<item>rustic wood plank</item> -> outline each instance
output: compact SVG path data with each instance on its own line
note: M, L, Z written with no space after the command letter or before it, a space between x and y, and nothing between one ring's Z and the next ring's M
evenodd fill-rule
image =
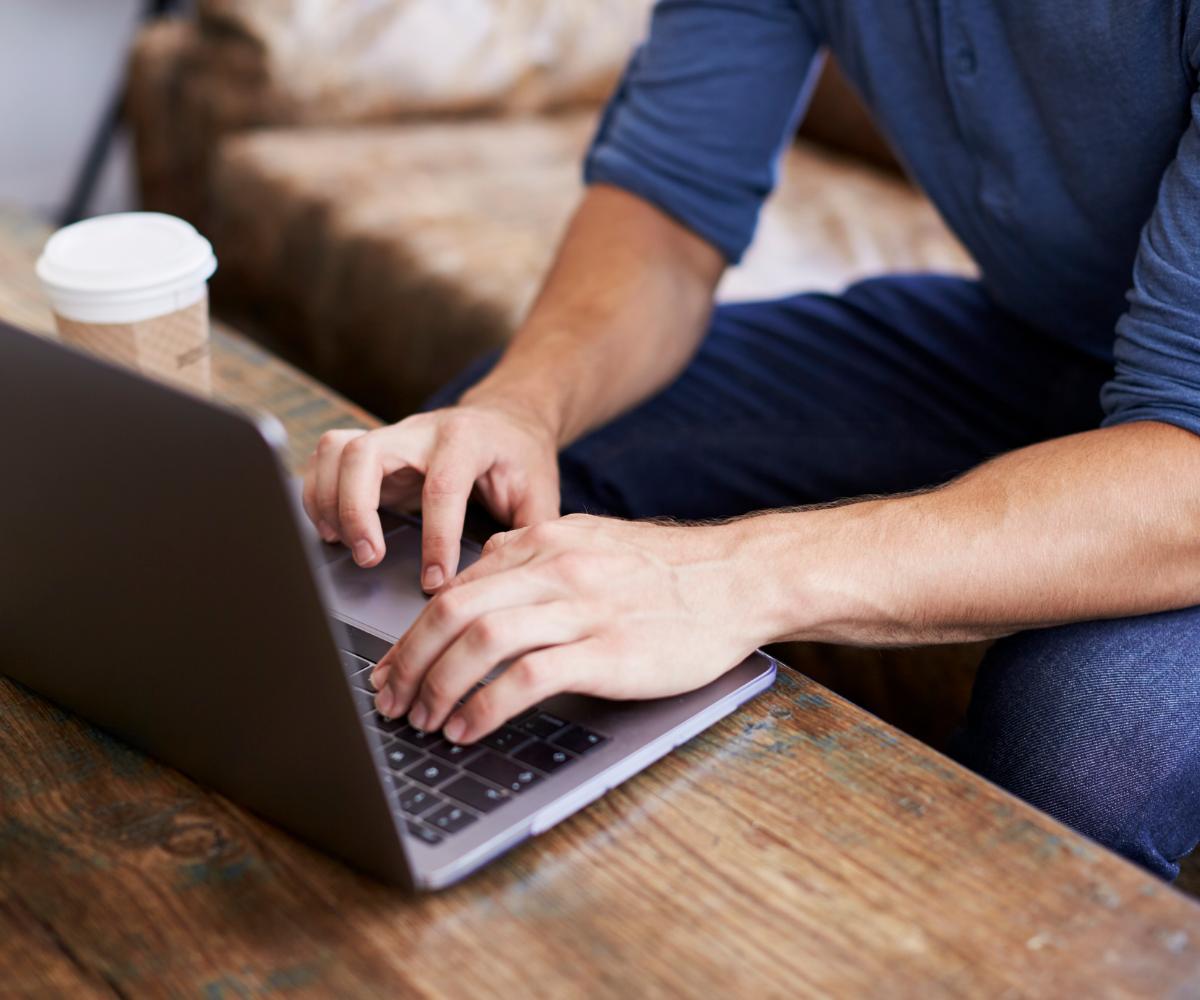
M0 817L8 834L0 854L0 880L78 956L127 997L237 995L284 984L307 996L491 997L506 992L559 997L760 995L830 997L1167 997L1186 982L1200 987L1200 906L790 671L775 690L557 829L448 892L419 898L386 889L317 854L14 685L0 683L0 759L23 763L0 771Z
M20 1000L110 1000L118 995L109 989L88 970L80 968L55 940L53 936L27 909L21 901L0 884L0 996ZM0 841L11 834L9 830L0 830Z

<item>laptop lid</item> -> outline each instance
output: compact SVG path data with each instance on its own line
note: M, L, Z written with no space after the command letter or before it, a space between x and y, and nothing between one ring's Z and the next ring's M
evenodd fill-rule
M387 881L411 885L408 860L339 662L338 650L297 531L276 456L255 425L242 416L0 322L0 554L0 671L356 866Z

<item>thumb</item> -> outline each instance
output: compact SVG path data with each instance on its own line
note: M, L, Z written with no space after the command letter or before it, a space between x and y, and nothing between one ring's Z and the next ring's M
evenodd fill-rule
M533 478L515 506L513 512L512 528L516 529L556 519L560 516L560 492L556 469L555 474Z

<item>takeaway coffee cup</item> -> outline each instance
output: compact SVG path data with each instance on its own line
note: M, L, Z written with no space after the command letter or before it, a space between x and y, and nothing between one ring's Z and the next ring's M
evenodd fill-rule
M207 281L217 268L211 245L187 222L159 213L123 213L94 218L63 228L49 239L37 264L37 276L50 300L62 340L130 367L146 375L202 395L211 394Z

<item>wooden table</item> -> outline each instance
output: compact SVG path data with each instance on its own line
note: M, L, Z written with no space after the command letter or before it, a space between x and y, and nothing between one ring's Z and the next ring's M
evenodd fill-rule
M33 998L469 997L570 998L578 997L1179 998L1200 996L1200 905L797 674L784 669L773 690L573 818L447 892L419 897L390 889L347 869L12 683L0 679L0 996ZM370 417L229 331L217 332L216 387L221 398L274 411L292 431L298 461L325 427L370 425ZM48 321L24 270L30 263L0 216L0 314L45 327Z

